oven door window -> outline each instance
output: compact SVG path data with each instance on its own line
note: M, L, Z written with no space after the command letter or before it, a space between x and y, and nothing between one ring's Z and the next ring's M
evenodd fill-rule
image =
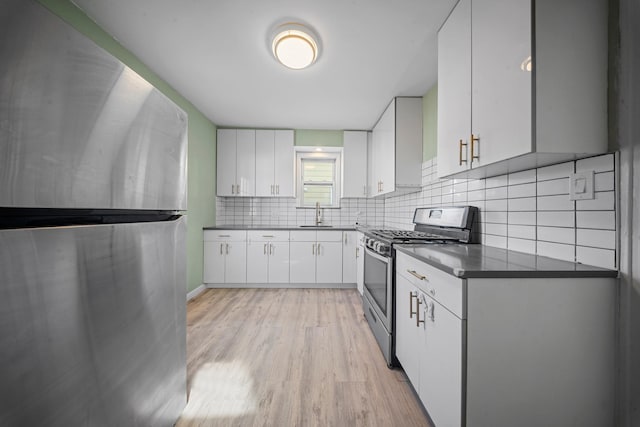
M371 255L365 251L365 261L364 284L375 301L384 314L387 315L387 286L388 286L387 282L389 263L381 260Z

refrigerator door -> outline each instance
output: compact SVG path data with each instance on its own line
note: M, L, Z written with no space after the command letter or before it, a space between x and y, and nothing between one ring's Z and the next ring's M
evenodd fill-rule
M182 110L132 70L36 2L20 0L7 0L0 10L0 145L0 207L186 210L186 180L187 116Z
M76 227L0 230L0 394L0 426L173 426L186 404L186 309L185 298L186 267L185 244L186 217L175 221Z

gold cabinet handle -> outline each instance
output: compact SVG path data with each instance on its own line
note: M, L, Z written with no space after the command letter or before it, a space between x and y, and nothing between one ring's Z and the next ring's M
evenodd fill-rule
M267 253L267 244L266 242L263 246L263 254L266 255Z
M480 160L479 159L479 155L475 155L475 148L474 150L475 143L478 143L479 145L479 137L474 135L472 132L471 137L471 160L472 164L474 159Z
M226 244L226 253L228 256L229 252L229 244Z
M459 163L460 167L464 162L466 164L468 160L465 158L464 160L462 159L463 147L467 147L468 143L463 143L463 141L461 138L459 141Z
M426 278L426 276L421 275L416 272L415 270L411 270L407 269L408 274L409 273L420 280L425 280Z
M276 194L279 195L279 184L277 184L276 187Z
M414 292L410 291L409 293L410 305L410 310L409 317L412 318L414 314L417 314L417 311L414 312L413 305L413 298L416 298L416 302L418 296L416 291L414 295Z
M422 320L420 320L419 314L420 310L420 306L422 303L416 296L416 303L417 301L416 308L416 327L419 327L421 323L425 323L424 319Z
M223 255L223 248L224 244L222 242L220 245L220 255Z

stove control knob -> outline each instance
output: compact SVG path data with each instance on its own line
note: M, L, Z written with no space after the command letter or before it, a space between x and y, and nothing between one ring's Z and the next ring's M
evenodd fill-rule
M382 254L386 254L389 253L390 249L389 245L379 242L379 244L376 250L380 253Z

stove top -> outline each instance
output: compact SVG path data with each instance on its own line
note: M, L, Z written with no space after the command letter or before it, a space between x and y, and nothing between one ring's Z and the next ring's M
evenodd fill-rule
M475 220L477 208L470 206L462 206L459 207L417 208L414 214L414 230L386 229L372 229L365 232L365 243L367 247L389 257L392 253L391 247L396 244L420 244L457 242L462 243L474 243L476 239L475 232Z

